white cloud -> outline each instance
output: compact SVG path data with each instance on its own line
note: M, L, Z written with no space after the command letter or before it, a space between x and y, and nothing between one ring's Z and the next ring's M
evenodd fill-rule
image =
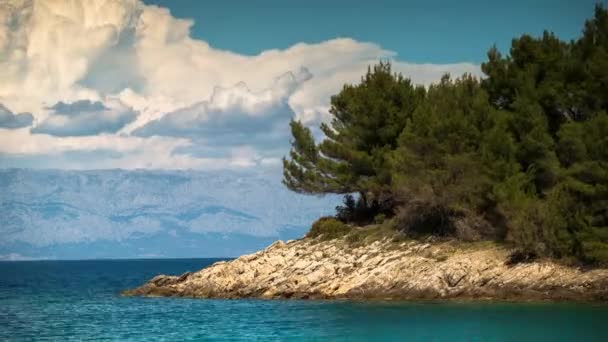
M72 103L59 102L49 108L53 113L32 129L32 133L39 133L60 136L82 136L97 135L103 133L114 133L118 131L137 117L137 112L126 106L122 102L115 100L111 100L104 103L99 101L93 102L89 100L79 100Z
M248 158L246 163L241 153L235 154L235 147L241 149L245 144L251 156L276 151L277 147L286 147L289 140L288 122L296 115L287 102L292 93L303 83L309 80L312 76L306 69L302 69L296 74L288 72L275 79L271 87L255 92L251 91L245 83L241 82L232 87L216 87L209 99L164 115L157 119L151 120L133 131L133 135L144 137L153 136L188 137L197 143L188 151L181 151L182 154L209 156L208 145L214 146L212 153L217 156L218 151L229 149L232 160L229 165L244 167L257 165L263 158Z
M0 103L0 128L11 129L16 129L25 127L30 126L33 120L33 115L30 113L14 113Z
M24 129L5 131L0 137L0 153L17 164L24 160L41 166L54 156L62 155L60 167L151 167L170 168L183 167L206 168L269 165L284 153L288 141L286 123L292 116L312 125L328 118L329 97L339 91L344 83L357 82L370 64L374 64L381 58L393 60L394 68L417 83L428 84L446 72L458 75L463 72L480 73L478 66L467 63L447 65L413 64L400 61L395 54L375 44L344 38L313 44L300 43L283 50L267 50L256 56L247 56L214 48L190 35L191 20L174 18L167 9L146 5L138 0L79 0L67 1L45 0L10 0L0 2L0 71L0 102L17 112L30 112L35 116L33 131L58 135L31 134ZM120 103L110 115L104 111L80 115L75 120L47 109L59 102L72 103L80 100L101 101L109 108L111 103ZM102 160L85 163L66 153L76 151L91 153L105 150L117 152ZM253 150L253 163L245 162L234 150L243 146ZM121 116L127 107L140 114ZM215 151L213 156L203 151Z
M79 86L77 82L85 76L98 57L105 51L115 46L121 34L134 25L139 16L138 9L142 6L135 0L106 1L102 0L80 1L42 1L11 0L0 3L0 56L5 57L0 60L0 68L4 71L0 84L0 97L6 97L24 107L35 109L39 102L55 103L60 100L71 100L90 97L96 91ZM22 96L26 96L31 100L24 100Z
M305 123L312 124L329 119L330 96L339 92L345 83L356 84L369 66L377 62L381 55L341 65L339 57L333 57L337 65L333 68L317 73L310 81L303 84L289 97L289 105L297 114L297 118ZM449 73L458 76L468 72L475 75L480 75L479 66L468 63L438 65L432 64L416 64L393 60L392 67L395 72L399 72L408 77L416 84L428 85L440 79L444 74Z

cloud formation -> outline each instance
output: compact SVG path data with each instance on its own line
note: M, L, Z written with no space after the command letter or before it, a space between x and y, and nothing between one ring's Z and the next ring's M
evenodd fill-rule
M16 114L10 111L10 110L0 103L0 128L13 129L21 128L26 127L31 125L33 121L33 115L30 113L22 113Z
M209 156L209 152L204 146L212 144L216 146L212 149L214 153L230 147L232 154L248 152L251 160L256 160L256 150L261 152L275 149L278 146L285 146L288 142L288 122L296 115L286 101L302 83L310 80L312 76L308 70L303 68L296 74L288 72L277 78L269 88L254 93L243 81L232 87L216 87L208 100L196 103L191 106L166 114L158 119L153 120L138 128L131 134L142 137L155 136L186 137L198 142L199 148L182 149L174 152L194 156ZM242 157L240 164L244 166L250 163L242 163Z
M59 102L48 108L52 112L49 116L35 127L31 129L31 133L39 133L52 135L61 137L72 136L84 136L95 135L103 133L114 133L118 131L137 117L137 113L119 101L111 101L105 104L99 101L81 100L71 103Z
M441 65L407 63L390 51L372 43L343 38L313 44L299 43L285 49L267 50L253 57L217 49L191 36L192 20L173 17L168 9L143 4L140 0L82 0L66 1L44 0L11 0L0 2L0 88L0 102L16 111L34 113L32 131L12 130L0 136L0 151L14 161L16 156L32 164L76 150L96 151L108 148L122 155L97 162L97 167L167 167L206 168L212 166L262 165L285 154L288 141L286 136L288 119L296 118L311 126L328 119L329 97L340 90L344 83L358 82L367 67L381 59L390 59L395 69L417 83L428 84L439 79L444 72L459 75L465 72L480 75L479 66L468 63ZM161 136L163 143L162 153L153 145ZM251 154L246 159L254 163L242 163L244 150ZM93 167L91 163L77 166Z

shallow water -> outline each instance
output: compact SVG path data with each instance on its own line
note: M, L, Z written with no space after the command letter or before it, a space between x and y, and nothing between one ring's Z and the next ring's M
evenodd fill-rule
M121 290L139 285L158 273L175 274L197 270L215 261L214 259L179 259L175 260L117 260L0 262L0 340L122 340L179 341L184 340L229 341L247 340L334 341L608 341L608 306L583 304L425 303L321 301L210 300L174 298L125 298L118 296Z

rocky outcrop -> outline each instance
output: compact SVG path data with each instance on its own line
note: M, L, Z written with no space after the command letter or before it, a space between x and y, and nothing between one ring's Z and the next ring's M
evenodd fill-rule
M125 291L123 295L160 296L178 296L204 298L337 298L372 299L449 299L536 300L593 300L608 301L608 269L584 270L558 264L548 260L541 260L509 266L506 261L510 252L503 247L487 244L483 246L458 244L454 242L426 243L418 241L411 241L398 244L385 240L358 247L352 247L341 241L318 241L309 239L286 242L277 241L264 250L229 261L218 262L197 272L174 276L158 275L139 288Z

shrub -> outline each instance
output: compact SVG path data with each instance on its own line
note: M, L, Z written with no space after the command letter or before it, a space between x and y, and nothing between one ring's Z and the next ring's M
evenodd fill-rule
M433 235L440 236L453 236L456 231L453 220L454 213L450 209L440 205L423 202L413 202L405 206L399 208L397 212L397 229L408 235L413 236Z
M349 233L351 230L350 226L332 217L323 217L314 222L310 230L306 236L310 238L315 238L320 236L324 240L330 240L342 237Z
M509 266L513 266L522 263L528 263L534 261L537 257L536 253L519 250L517 250L515 251L509 255L507 261L506 260L505 265Z
M377 214L374 218L374 223L377 224L381 224L385 221L386 217L386 215L381 213L382 214Z
M393 212L394 204L391 195L387 193L376 196L371 199L367 198L363 195L359 195L356 200L353 195L349 194L345 195L343 201L343 205L337 206L336 209L336 218L345 223L352 223L358 225L363 225L373 223L381 223L384 219L384 218L393 216Z

